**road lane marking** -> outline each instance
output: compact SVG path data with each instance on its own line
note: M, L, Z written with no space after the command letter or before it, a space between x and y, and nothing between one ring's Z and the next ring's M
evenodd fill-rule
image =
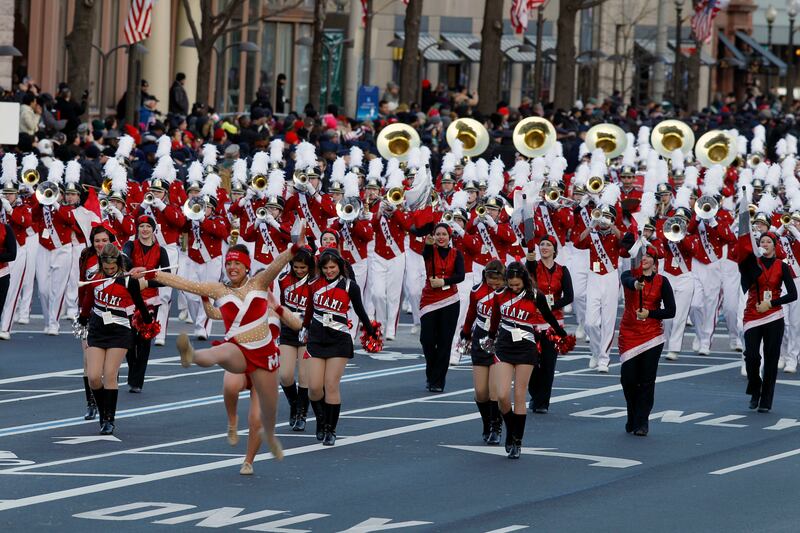
M742 470L768 463L776 461L797 455L800 455L800 448L798 448L793 450L755 460L710 472L711 475L723 475Z
M575 459L584 460L590 462L589 466L621 469L641 465L641 461L622 458L593 455L580 454L568 452L560 452L555 448L530 448L522 447L522 455L534 455ZM450 445L440 445L441 447L500 456L506 456L507 452L503 449L499 447Z

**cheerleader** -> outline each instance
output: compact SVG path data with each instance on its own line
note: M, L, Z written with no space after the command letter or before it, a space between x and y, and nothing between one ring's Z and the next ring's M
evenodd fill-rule
M15 260L17 255L17 240L13 229L10 224L0 223L0 302L5 302L10 280L10 269L9 264Z
M279 344L281 365L280 372L280 383L290 407L290 426L295 431L304 431L309 403L308 384L308 368L306 348L305 344L300 342L297 331L282 324L280 331L280 340ZM309 280L315 278L315 262L310 250L305 248L299 250L290 262L290 269L278 278L281 305L302 317L307 305L309 293ZM295 371L297 367L297 381L295 381Z
M141 215L136 219L137 233L135 240L125 242L122 251L130 260L134 267L143 267L148 270L159 268L165 270L170 267L168 252L156 242L155 235L156 222L152 216ZM152 339L144 337L134 330L133 335L133 342L126 355L128 366L128 375L127 382L130 393L141 393L150 352ZM153 316L158 316L159 308L161 301L159 290L163 285L150 279L141 290L143 299L152 312Z
M105 244L99 255L99 261L102 272L98 272L97 283L93 283L85 293L81 305L79 323L84 326L88 326L87 349L87 370L89 382L100 415L101 435L113 435L118 392L117 377L122 360L132 342L132 332L130 316L134 307L141 315L143 322L148 324L152 322L152 317L142 298L138 280L124 275L124 257L117 247L112 244Z
M267 324L268 290L279 273L303 244L305 227L301 227L300 242L277 256L270 266L249 277L251 260L244 245L233 245L225 256L225 269L229 283L191 281L175 275L162 272L147 273L146 277L176 289L212 298L223 317L226 330L225 339L210 348L195 351L186 334L181 334L176 341L182 365L188 368L194 361L198 366L207 367L218 365L233 373L248 374L256 390L261 410L262 430L273 456L278 460L283 460L283 450L275 435L275 423L277 411L277 377L275 372L280 366L277 348L272 341L272 335ZM145 277L143 268L132 269L132 274L137 277ZM279 317L286 311L279 306L274 310Z
M551 235L544 235L539 241L539 260L535 261L535 255L529 252L526 266L540 292L544 294L550 309L557 320L563 327L563 308L573 302L573 291L570 273L567 267L555 262L558 252L558 239ZM551 340L545 337L540 340L540 364L534 367L529 384L528 390L531 397L530 408L534 413L543 414L548 413L557 358L557 352L555 346ZM539 316L540 321L536 326L541 329L546 329L543 318Z
M676 306L672 289L668 279L657 271L657 260L661 253L651 244L642 245L641 265L621 273L621 281L624 291L624 309L619 328L618 344L621 364L620 379L627 405L626 432L641 436L648 435L648 420L654 401L654 394L658 362L665 343L663 320L675 318Z
M456 330L460 308L460 302L457 285L464 281L465 272L463 254L451 246L451 226L445 223L438 223L434 228L433 235L427 235L422 255L427 278L423 287L420 303L420 318L421 322L420 339L426 361L427 389L431 392L442 393L444 388L453 339Z
M486 265L482 273L482 281L471 289L465 322L459 336L463 342L469 342L471 346L472 371L475 394L475 401L483 422L483 440L490 445L499 445L502 431L502 420L497 402L492 380L493 356L481 347L480 341L487 336L494 297L505 286L505 267L501 261L493 260Z
M545 295L537 289L525 266L519 262L511 262L506 271L506 289L494 296L489 331L483 344L495 352L495 364L493 370L493 380L501 413L506 425L506 449L509 458L516 459L520 457L526 420L526 395L533 366L540 363L540 356L537 349L536 326L541 316L555 331L561 337L568 335L551 312ZM512 412L512 381L514 385Z
M348 332L348 312L351 306L363 323L368 335L373 336L374 330L363 307L360 289L347 274L347 264L335 249L329 248L322 251L317 265L318 277L309 284L307 305L304 317L304 326L299 336L300 342L307 342L307 352L310 356L309 377L309 396L317 420L316 437L327 446L335 445L337 424L341 407L340 382L348 359L352 359L354 355L352 338Z

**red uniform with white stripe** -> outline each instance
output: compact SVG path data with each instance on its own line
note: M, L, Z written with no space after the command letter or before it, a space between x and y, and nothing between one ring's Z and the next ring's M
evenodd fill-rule
M163 243L159 242L161 244L176 244L178 241L187 221L180 206L172 203L167 203L165 208L162 210L150 207L140 206L136 216L147 214L153 216L157 224L164 241Z
M637 309L660 309L662 299L662 286L664 282L664 277L656 273L651 281L646 282L643 290L639 292L624 286L624 296L625 304L619 330L618 344L622 363L666 341L663 332L663 321L649 317L643 320L638 320L636 314ZM632 275L637 278L641 275L641 268L630 271ZM639 299L641 294L641 305Z
M245 226L241 226L244 230L241 234L242 238L246 241L254 243L254 259L260 263L266 265L270 264L276 256L285 251L291 242L290 227L285 223L280 225L280 228L276 228L268 223L256 221L256 223Z
M203 264L209 259L213 259L222 255L222 243L228 236L230 228L227 218L216 214L212 214L199 222L189 220L183 228L189 234L188 251L189 258L196 263ZM195 245L197 241L195 232L199 232L200 237L209 257L205 258L200 248Z
M783 262L776 259L769 268L759 259L758 263L761 268L761 273L754 284L749 288L743 319L743 331L783 318L784 314L782 306L774 306L762 313L757 310L757 305L763 300L768 299L773 300L778 298L781 294L783 280L782 271Z
M479 221L478 217L473 217L468 225L467 234L477 236L481 245L481 249L479 253L473 257L474 263L484 266L490 261L494 259L500 259L504 262L509 249L515 244L517 238L509 223L498 222L494 228L490 228L486 224Z
M284 213L290 214L292 220L287 222L293 223L296 216L306 221L306 236L310 238L319 238L320 233L326 226L327 220L337 216L336 211L336 207L330 196L315 194L313 197L306 194L297 193L292 196L286 201Z
M697 235L700 245L695 256L698 261L705 264L709 264L722 258L723 248L726 244L732 244L736 242L736 238L730 228L730 224L725 220L718 220L717 225L713 227L705 221L694 219L688 224L687 230L689 234Z
M342 256L346 261L352 265L361 261L367 259L368 249L368 243L374 238L374 230L370 221L366 220L357 220L352 223L343 223L338 217L328 226L332 229L338 231L341 236L341 250Z
M27 229L33 224L31 208L21 202L13 207L10 215L0 208L0 224L9 224L14 232L18 245L21 246L25 245L27 238Z
M61 205L57 210L50 206L46 206L40 205L33 195L32 217L34 230L39 236L39 242L46 250L52 250L72 242L72 235L75 222L72 206ZM58 244L54 239L57 235ZM48 225L48 219L52 222Z
M445 285L440 288L432 288L430 281L431 277L444 279L449 278L454 275L456 260L459 252L454 248L450 247L445 258L442 258L438 248L431 247L432 255L425 259L426 280L422 292L420 303L420 314L422 315L435 310L443 308L459 301L457 284L449 285Z
M406 233L411 227L413 223L413 219L406 213L396 209L392 214L387 217L386 214L373 214L373 226L375 237L375 253L381 257L388 260L403 254L405 250L405 246L404 242ZM399 284L403 280L397 280Z
M568 231L573 227L573 214L571 208L565 207L555 208L542 201L536 208L534 218L535 226L534 233L534 237L537 242L545 235L557 236L559 248L566 243Z
M603 275L616 270L616 265L618 265L620 256L627 257L629 252L621 245L621 241L611 230L604 233L596 232L598 243L593 239L591 231L585 238L574 243L574 246L579 249L588 249L590 252L590 271ZM608 263L602 259L604 256L608 258Z

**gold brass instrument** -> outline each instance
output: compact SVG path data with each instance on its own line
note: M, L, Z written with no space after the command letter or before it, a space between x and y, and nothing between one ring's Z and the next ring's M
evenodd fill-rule
M436 208L440 203L440 198L439 194L435 189L431 189L429 203L431 207Z
M58 186L54 183L49 181L45 181L38 184L35 191L35 195L38 202L42 205L49 206L55 204L58 200L60 193Z
M695 145L695 137L693 132L689 126L683 122L678 120L664 120L656 125L652 130L650 139L652 147L663 157L669 159L672 153L675 149L679 149L685 154L689 154Z
M596 176L591 176L587 182L586 188L588 192L595 195L601 193L605 186L605 181L602 177Z
M475 212L476 216L480 218L484 218L486 215L486 208L484 205L480 205L475 208Z
M785 213L780 217L780 221L783 226L787 225L791 223L793 219L791 215L789 213Z
M336 204L336 209L337 215L342 222L352 222L360 217L362 209L362 203L358 198L352 197L343 198L343 199Z
M260 193L266 190L268 181L268 177L261 174L258 174L253 177L251 181L250 186L253 190Z
M561 191L556 187L547 187L544 191L544 195L546 200L551 203L555 204L560 200L561 196Z
M405 124L399 123L395 123L383 128L378 135L376 140L376 144L379 154L385 159L395 158L401 161L406 161L412 148L419 147L421 143L417 131Z
M696 214L699 219L708 220L715 217L720 207L718 201L713 197L704 195L697 199L694 208Z
M759 153L754 153L747 158L747 166L750 168L754 168L760 164L763 160L763 155Z
M518 122L514 130L512 138L514 146L519 153L528 158L538 157L546 154L556 141L556 132L552 123L544 118L538 117L528 117Z
M196 221L202 221L205 217L206 203L200 196L188 198L183 207L184 214L189 220Z
M36 187L40 180L40 175L37 169L28 169L23 173L22 178L23 183L24 183L31 187Z
M687 230L687 225L685 220L680 217L674 216L666 219L663 229L665 238L672 242L679 242L686 236Z
M232 229L230 232L228 242L230 246L234 246L237 242L239 238L241 232L237 229Z
M800 211L795 211L791 213L791 217L792 221L800 222Z
M729 166L737 156L736 147L737 138L724 130L711 130L700 137L695 147L695 154L698 160L705 168L709 168L715 165Z
M485 127L479 122L470 118L459 118L451 123L446 130L446 137L448 145L452 145L455 140L459 140L463 146L463 154L467 157L476 157L485 152L489 145L489 134Z
M308 176L306 172L298 169L294 171L293 176L293 184L295 189L299 192L303 192L307 190L308 180Z
M107 195L111 194L111 189L112 179L110 178L105 178L102 183L100 188L101 192Z
M625 132L618 126L608 123L602 123L591 127L587 132L585 141L588 149L591 152L599 148L604 152L607 160L611 160L621 155L627 146L627 138Z
M590 217L592 221L599 221L603 219L603 213L601 209L599 208L595 208L590 212Z
M749 215L752 219L754 217L757 211L757 205L755 204L748 204L748 209Z
M394 207L401 205L404 201L405 196L405 192L403 188L399 187L393 187L388 190L385 196L385 199L387 203Z

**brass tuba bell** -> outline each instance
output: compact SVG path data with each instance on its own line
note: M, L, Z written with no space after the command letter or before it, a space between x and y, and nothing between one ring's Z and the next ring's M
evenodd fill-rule
M101 192L104 194L109 195L111 192L112 179L110 178L105 178L102 183L101 186Z
M678 120L664 120L653 127L650 140L653 147L662 157L669 159L672 153L675 149L680 149L685 155L690 153L695 144L695 137L693 132L689 126L683 122Z
M538 117L528 117L518 122L514 130L512 138L514 146L519 153L528 158L538 157L546 154L556 141L556 132L552 123L544 118Z
M405 124L399 123L395 123L385 127L380 131L376 140L376 144L379 154L385 159L395 158L401 161L407 160L411 149L420 146L420 139L416 130Z
M736 150L736 138L728 132L724 130L711 130L700 137L695 147L695 154L698 160L705 168L709 168L715 165L728 166L733 162L737 155Z
M591 152L599 148L604 152L607 160L611 160L621 155L627 146L627 138L625 132L618 126L608 123L602 123L591 127L587 132L585 141L588 149Z
M663 231L666 239L672 242L679 242L686 236L687 230L687 225L685 220L680 217L674 216L667 219L664 224Z
M451 123L446 130L446 138L449 146L453 144L455 140L459 140L463 146L463 154L467 157L476 157L485 152L489 145L489 134L485 127L478 121L470 118L459 118Z

